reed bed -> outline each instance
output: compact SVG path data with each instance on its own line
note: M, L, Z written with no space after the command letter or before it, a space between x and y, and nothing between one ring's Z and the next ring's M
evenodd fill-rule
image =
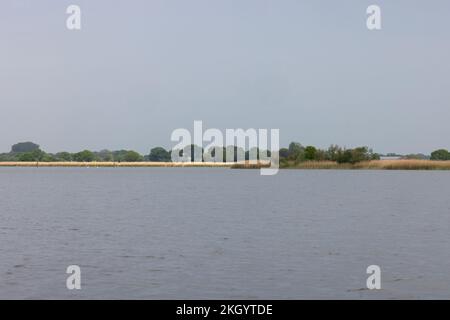
M450 170L450 161L443 161L421 160L416 160L412 159L410 160L404 159L406 160L382 160L363 162L354 165L356 169L373 169L396 170Z
M266 168L270 167L271 163L270 161L245 161L241 162L233 163L232 164L231 168L236 169L255 169Z
M337 162L329 161L304 161L306 162L292 163L294 162L283 163L280 168L295 169L347 169L351 169L353 165L349 164L338 164Z
M226 162L0 162L0 167L126 167L130 168L149 167L215 167L239 169L258 169L266 167L270 167L270 161L245 161L236 163ZM291 162L283 162L280 167L290 169L346 169L375 170L450 170L450 161L412 160L375 160L371 161L367 161L354 164L341 164L331 161L309 161L297 163Z
M282 168L295 169L339 169L380 170L450 170L450 161L413 160L408 160L377 160L361 162L354 164L345 163L341 164L331 161L309 161L297 163L297 164L290 162L283 164Z

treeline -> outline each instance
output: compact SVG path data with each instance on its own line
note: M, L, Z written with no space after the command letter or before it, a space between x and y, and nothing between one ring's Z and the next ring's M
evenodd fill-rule
M144 161L144 157L135 151L129 150L112 151L106 150L95 152L86 150L75 153L61 152L53 154L51 153L47 153L40 149L40 146L31 142L24 142L13 145L9 153L0 154L0 161L5 162L5 161L32 162L38 161L39 162L69 162L73 161L78 162L82 162L105 161L105 162L116 161L131 162Z
M162 162L171 162L172 157L171 152L161 147L156 147L150 150L149 155L144 155L132 150L120 150L116 151L104 150L98 152L87 150L74 153L65 152L51 153L47 153L39 148L40 146L31 142L24 142L13 145L9 153L0 154L0 162L7 162L95 162L139 162L143 161ZM279 151L280 162L282 166L308 161L331 161L339 163L348 163L352 164L364 161L375 160L379 160L381 156L368 147L344 148L336 145L332 145L327 149L322 149L311 146L304 146L297 142L291 142L287 148L281 148ZM191 145L181 150L175 150L176 154L174 158L178 161L218 161L217 158L222 161L255 160L268 159L270 152L266 150L260 150L256 147L246 151L244 149L234 146L230 146L222 148L212 148L206 152L203 148L195 145ZM440 149L431 153L430 160L450 160L450 152L444 149ZM403 156L405 159L417 157L426 157L420 154L418 155ZM216 152L222 152L221 157L216 157Z
M320 149L313 146L308 146L304 147L300 143L292 142L288 148L281 148L279 153L281 162L291 162L298 163L306 161L331 161L339 163L354 163L371 160L380 160L380 155L373 152L373 150L365 146L351 149L344 148L336 145L331 145L327 150Z

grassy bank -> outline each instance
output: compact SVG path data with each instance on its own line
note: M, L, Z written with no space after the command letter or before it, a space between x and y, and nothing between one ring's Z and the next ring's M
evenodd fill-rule
M450 161L413 160L373 160L371 161L366 161L353 164L347 163L340 164L336 162L328 161L309 161L297 163L291 162L285 162L281 164L281 168L292 169L363 169L386 170L450 170Z

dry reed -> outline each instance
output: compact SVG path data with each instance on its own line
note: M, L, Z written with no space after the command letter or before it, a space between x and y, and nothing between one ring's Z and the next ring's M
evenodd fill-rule
M228 167L228 168L232 167L233 163L195 162L0 162L0 167L69 167Z
M270 166L270 162L266 161L245 161L236 163L226 162L0 162L0 167L138 167L215 167L244 169L257 169ZM282 163L281 168L296 169L355 169L394 170L450 170L450 161L412 160L374 160L352 164L341 164L331 161L309 161L297 163L289 162Z
M346 163L342 164L331 161L311 161L301 162L296 164L291 162L285 164L281 167L296 169L349 169L372 170L370 169L379 170L450 170L450 161L413 160L408 160L377 160L361 162L353 164Z

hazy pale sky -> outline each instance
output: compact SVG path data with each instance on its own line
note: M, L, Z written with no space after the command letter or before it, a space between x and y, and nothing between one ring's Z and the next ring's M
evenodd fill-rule
M437 148L450 148L450 2L446 0L421 1L407 0L386 1L378 0L141 0L1 0L0 8L0 152L8 152L12 143L32 140L48 152L131 148L146 154L153 146L171 147L170 135L175 128L192 129L194 120L202 120L206 128L279 128L282 146L294 141L325 148L332 143L349 147L368 145L378 152L428 153ZM382 8L382 31L369 31L366 27L366 7L376 3ZM80 5L82 12L82 31L69 31L66 27L66 7L71 4Z

